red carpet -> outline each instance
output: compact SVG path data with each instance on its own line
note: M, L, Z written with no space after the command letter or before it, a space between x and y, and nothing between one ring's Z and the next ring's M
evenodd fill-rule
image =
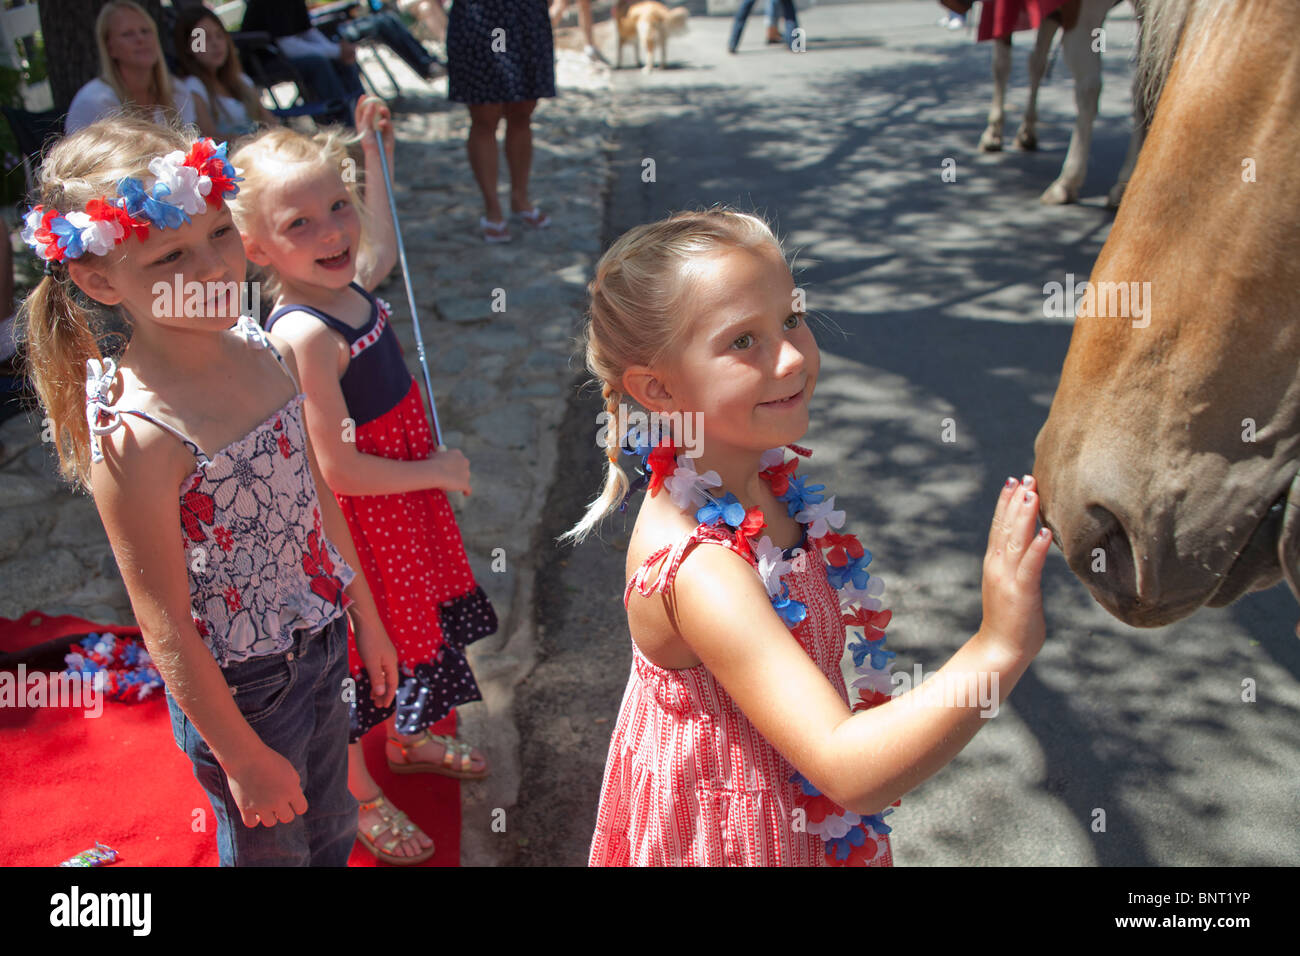
M165 701L162 696L134 704L104 701L101 717L87 719L80 708L0 707L0 749L4 783L0 790L0 866L54 865L99 842L115 848L123 859L113 866L216 866L217 860L210 804L193 776L191 766L172 739ZM456 866L459 862L460 800L458 781L432 774L397 776L388 771L383 753L383 730L375 729L365 740L368 767L393 804L405 811L436 842L438 853L424 865ZM33 627L30 613L18 621L0 620L0 652L13 654L67 634L78 635L106 630L125 635L129 628L107 628L74 618L44 618ZM355 866L381 865L359 842L349 863ZM455 733L455 714L435 727L434 733ZM195 831L206 820L209 832Z

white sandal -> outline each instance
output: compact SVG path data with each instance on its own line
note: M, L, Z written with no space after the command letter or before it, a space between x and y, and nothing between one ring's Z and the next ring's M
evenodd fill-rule
M548 228L551 224L550 217L535 206L528 210L514 212L511 214L521 220L529 226L533 228L541 229Z
M479 223L484 241L488 243L509 243L512 239L508 227L508 222L504 220L494 222L481 217Z

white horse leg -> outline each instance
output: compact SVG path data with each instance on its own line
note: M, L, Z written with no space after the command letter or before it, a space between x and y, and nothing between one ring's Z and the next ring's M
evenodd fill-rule
M1134 169L1145 137L1146 129L1149 119L1136 75L1132 87L1133 112L1132 117L1133 127L1125 159L1116 181L1108 195L1107 208L1114 210L1118 208ZM1137 10L1139 17L1139 60L1141 53L1141 8L1139 4Z
M994 41L993 64L994 90L993 100L988 116L986 129L980 139L979 146L985 152L1001 151L1004 120L1004 100L1011 67L1011 38Z
M1040 202L1057 205L1076 202L1086 174L1092 131L1096 116L1101 88L1101 66L1100 53L1094 49L1093 29L1100 27L1106 12L1104 2L1099 12L1093 4L1084 5L1075 28L1065 33L1062 42L1064 55L1074 81L1077 114L1075 126L1062 170L1058 178L1040 197ZM1098 14L1095 21L1089 17L1089 13Z
M1147 118L1145 109L1140 96L1134 99L1133 128L1124 162L1114 185L1108 194L1107 207L1112 210L1118 208L1134 169L1145 137Z
M1029 59L1029 93L1026 111L1015 141L1017 148L1034 151L1037 147L1036 127L1037 117L1037 98L1040 85L1046 70L1052 40L1059 25L1053 18L1049 17L1040 24L1034 49Z

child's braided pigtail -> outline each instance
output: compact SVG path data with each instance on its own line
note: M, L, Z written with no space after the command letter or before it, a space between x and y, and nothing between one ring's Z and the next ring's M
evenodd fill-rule
M557 539L561 542L579 543L600 523L603 518L621 504L630 486L630 482L619 461L623 435L623 422L621 412L622 392L606 383L602 390L609 421L606 427L606 454L608 465L605 483L599 497L592 501L580 522Z

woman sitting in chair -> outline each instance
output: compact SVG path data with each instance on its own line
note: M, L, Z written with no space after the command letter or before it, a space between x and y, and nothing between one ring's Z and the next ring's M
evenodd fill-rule
M197 125L203 136L216 136L214 125L206 103L197 100L170 75L166 67L155 22L139 5L129 0L115 0L101 8L95 28L99 54L100 76L87 82L74 96L65 121L65 132L69 134L124 108L142 111L156 122L165 122L177 114L184 122Z
M258 92L249 77L243 73L236 48L224 26L214 13L203 5L180 9L174 29L174 47L180 84L196 99L206 103L213 118L217 140L229 140L252 132L260 125L275 125L275 120L261 103Z

